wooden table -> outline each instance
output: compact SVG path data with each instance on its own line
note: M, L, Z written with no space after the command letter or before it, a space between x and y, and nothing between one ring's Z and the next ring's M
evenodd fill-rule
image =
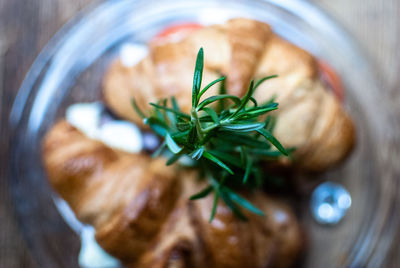
M8 156L8 119L10 107L24 76L35 58L43 47L58 29L81 9L96 1L88 0L0 0L0 114L1 122L0 135L0 180L0 242L0 267L10 268L17 267L37 267L26 248L25 242L19 232L7 191L6 178L7 167L5 163ZM393 109L400 119L400 54L399 50L400 42L400 1L394 0L381 1L377 0L312 0L318 5L324 8L355 36L376 68L376 72L380 78L381 89L391 96L391 101L384 104ZM400 248L400 235L393 246L385 267L400 267L400 254L396 254Z

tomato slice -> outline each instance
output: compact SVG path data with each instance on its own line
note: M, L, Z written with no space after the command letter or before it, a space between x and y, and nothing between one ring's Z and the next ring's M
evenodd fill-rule
M178 24L169 26L164 29L160 32L153 38L152 42L162 42L174 38L178 39L182 39L190 33L199 29L203 28L203 25L196 23L181 23L183 24Z
M156 35L156 38L165 37L169 36L169 35L184 31L186 32L190 32L204 27L200 24L196 23L182 23L184 24L179 24L170 26L166 28Z
M341 80L336 72L330 65L325 62L319 59L318 64L319 68L322 79L329 85L332 90L332 91L339 101L343 102L344 100L344 88L342 83Z

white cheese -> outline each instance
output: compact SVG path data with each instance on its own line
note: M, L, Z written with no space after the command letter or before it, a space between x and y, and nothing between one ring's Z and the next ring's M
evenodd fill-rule
M93 103L80 103L74 104L67 108L66 113L66 117L67 121L78 129L83 133L90 138L98 140L111 147L131 153L139 153L143 147L142 135L138 127L132 123L120 120L112 120L100 125L101 118L104 107L98 101Z
M120 52L120 59L123 65L127 67L131 67L137 64L138 63L148 55L149 51L146 45L142 44L129 43L122 45Z
M88 225L85 225L78 220L69 205L62 199L58 197L54 196L53 199L56 206L61 215L65 221L76 233L80 235L81 241L81 247L78 260L80 267L85 268L101 268L105 267L110 268L120 267L119 261L108 254L100 247L96 241L94 236L95 232L94 228Z
M95 239L95 231L93 227L88 226L83 229L81 236L81 249L79 255L79 265L84 268L109 268L120 267L119 261L108 254L99 246Z
M126 151L132 153L139 153L142 149L143 145L142 136L140 130L133 124L129 122L125 121L111 121L106 123L101 127L98 135L98 139L109 146L118 149Z
M66 119L70 124L74 126L86 135L91 138L95 138L97 137L100 120L101 113L103 109L101 103L96 102L92 103L80 103L74 104L68 107L66 111Z

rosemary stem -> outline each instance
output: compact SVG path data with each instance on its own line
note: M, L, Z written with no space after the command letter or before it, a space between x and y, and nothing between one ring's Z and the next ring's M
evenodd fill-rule
M192 108L191 113L191 119L194 123L196 127L197 133L200 139L202 140L204 138L204 134L205 134L201 126L199 116L198 118L198 114L194 108Z
M228 124L232 122L231 118L229 118L222 120L220 123L220 125Z
M218 124L214 124L208 127L203 130L204 132L208 132L218 127L219 126L221 125Z

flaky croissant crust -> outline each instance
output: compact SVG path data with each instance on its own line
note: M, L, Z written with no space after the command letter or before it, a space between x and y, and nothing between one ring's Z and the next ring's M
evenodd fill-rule
M90 139L64 120L54 126L44 139L43 154L44 163L51 185L71 207L79 220L95 227L97 241L107 252L118 258L128 267L287 267L295 260L303 246L303 238L298 222L288 206L259 192L246 197L266 213L266 217L261 217L248 213L249 222L238 220L223 203L219 203L214 221L210 224L208 220L213 202L211 196L197 201L189 201L189 197L204 187L193 171L181 170L174 166L166 166L164 158L154 159L142 154L131 154L112 149L100 142Z
M268 25L254 20L246 19L233 19L224 24L205 27L192 33L181 41L173 43L150 43L150 54L135 66L131 67L124 66L119 60L113 63L104 79L104 98L106 103L117 115L143 126L142 121L131 107L131 99L135 98L140 107L144 110L150 109L148 103L173 96L175 96L184 111L189 112L191 107L191 87L196 54L201 46L205 50L205 66L202 85L205 85L223 74L227 76L227 92L239 96L244 94L251 79L256 79L270 75L279 75L277 79L269 80L256 90L255 98L261 103L275 96L280 108L276 113L278 119L274 134L286 147L296 147L295 164L305 170L319 171L329 168L347 156L354 144L355 135L353 122L346 113L337 99L324 87L319 78L316 60L307 52L291 44L274 34ZM217 94L216 86L203 97Z

